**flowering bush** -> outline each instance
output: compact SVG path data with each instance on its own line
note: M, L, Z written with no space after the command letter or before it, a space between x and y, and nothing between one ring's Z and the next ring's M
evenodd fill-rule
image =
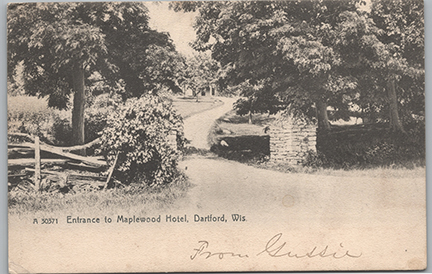
M181 116L177 115L171 104L157 96L147 95L138 99L134 98L130 99L120 106L108 116L107 124L102 133L102 140L101 151L107 157L107 161L112 165L116 157L118 157L115 176L125 183L131 183L140 180L141 183L152 185L160 185L168 183L177 175L177 165L181 149L184 143L183 130L183 124Z

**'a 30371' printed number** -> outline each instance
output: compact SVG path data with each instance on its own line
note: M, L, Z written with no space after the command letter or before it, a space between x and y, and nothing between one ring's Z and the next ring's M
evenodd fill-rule
M33 221L33 224L58 224L58 219L56 218L41 218L39 222L39 220L35 218Z

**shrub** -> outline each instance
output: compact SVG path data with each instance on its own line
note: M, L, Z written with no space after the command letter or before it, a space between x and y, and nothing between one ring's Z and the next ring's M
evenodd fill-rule
M306 155L304 160L301 164L305 167L310 167L315 169L318 168L322 167L327 166L327 161L325 155L319 152L313 151L314 150L310 150L306 152Z
M98 138L106 125L109 114L113 112L121 99L115 96L111 96L108 94L102 94L91 98L91 104L89 104L85 110L85 144ZM73 145L71 119L71 114L69 111L67 116L63 115L63 117L57 116L54 117L53 131L52 133L57 145ZM92 151L87 151L88 153Z
M107 124L107 120L111 113L113 113L120 103L122 99L117 95L102 94L95 97L91 105L86 109L85 116L85 143L90 142L99 137Z
M57 116L54 119L52 131L53 131L53 137L55 141L53 143L56 145L62 145L66 146L71 145L73 144L73 140L72 127L70 122L70 118L64 118Z
M116 109L109 117L105 128L102 133L102 139L101 152L107 157L107 161L112 164L117 154L118 158L115 176L125 183L130 183L138 181L150 185L160 185L168 183L174 179L177 174L177 165L180 154L180 150L184 144L182 116L177 115L171 104L156 96L149 95L136 99L130 99Z
M390 130L386 124L378 124L374 125L362 125L338 127L333 127L330 132L318 132L317 139L317 145L318 155L309 155L306 162L307 166L316 166L338 168L362 167L377 166L388 166L395 165L399 166L412 167L417 164L423 165L425 157L424 126L420 125L415 125L404 133L397 132Z

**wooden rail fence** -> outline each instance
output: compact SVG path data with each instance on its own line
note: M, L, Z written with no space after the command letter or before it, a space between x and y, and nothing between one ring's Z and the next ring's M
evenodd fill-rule
M89 148L100 143L100 139L97 139L87 144L69 147L57 147L42 143L37 135L34 137L30 135L21 133L9 133L8 137L15 137L27 139L32 142L8 142L8 167L10 170L17 169L23 170L26 172L34 172L34 186L36 190L41 190L41 180L42 174L48 174L60 176L66 180L73 178L82 180L105 181L104 189L106 188L110 180L117 161L109 168L107 176L101 176L85 175L77 173L65 173L48 170L44 170L42 167L47 165L54 166L67 166L72 169L82 169L96 171L100 171L108 168L107 162L100 157L86 157L71 153L73 151L79 151L83 149ZM51 156L43 159L42 158L42 152ZM8 174L9 177L19 176L15 174ZM29 158L34 154L34 158Z

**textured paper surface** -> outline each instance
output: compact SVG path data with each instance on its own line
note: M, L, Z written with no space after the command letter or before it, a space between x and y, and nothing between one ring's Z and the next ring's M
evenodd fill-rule
M47 217L57 218L60 224L53 226L33 225L33 218L21 219L17 216L9 216L9 258L11 263L18 265L31 272L68 272L167 271L225 271L359 269L420 269L425 267L426 251L425 183L423 179L348 178L329 177L326 182L315 180L314 176L300 176L281 174L269 177L266 171L263 178L256 170L248 170L247 174L238 172L234 169L228 170L232 176L240 181L247 177L246 187L234 190L222 190L200 202L200 207L171 210L137 217L161 217L161 223L66 224L67 216L43 214ZM359 258L346 257L340 259L315 257L309 258L272 257L266 252L262 253L271 239L280 234L280 239L269 247L272 251L282 246L280 254L290 253L294 256L304 256L315 249L314 256L325 250L327 255L337 252L336 257L343 256L346 252ZM202 245L201 241L206 241L210 244L205 250L213 253L230 252L249 256L245 258L232 257L226 254L222 260L217 256L206 259L207 255L191 258ZM225 216L226 223L194 223L194 214L202 216ZM168 216L174 217L187 215L188 223L176 223L166 222ZM210 160L194 160L193 165L218 165ZM245 217L246 222L233 222L231 214L240 214ZM195 182L213 181L204 175ZM94 216L78 216L104 219L105 213ZM116 221L121 212L107 216ZM217 170L227 175L227 169L223 165ZM222 181L224 176L212 174Z
M253 175L247 183L262 194L257 197L250 193L239 190L232 193L224 190L223 196L216 194L212 201L201 201L202 208L155 213L152 217L161 215L162 223L148 224L65 224L67 216L54 216L61 224L54 226L32 225L32 219L22 220L15 216L9 218L9 254L10 262L27 270L31 273L93 272L225 271L339 270L424 269L426 260L425 188L423 180L388 180L384 178L329 178L328 182L324 182L288 175L264 178L250 170L247 174L236 173L234 168L229 174L239 179ZM269 247L271 251L281 247L279 255L291 252L291 256L304 256L314 250L316 255L327 249L326 254L335 254L340 257L348 253L354 257L345 256L339 259L332 257L294 258L287 256L276 258L264 251L272 238L278 234L282 236ZM227 223L197 223L193 221L194 214L220 216L224 213ZM174 216L187 216L189 223L166 223L166 214ZM246 215L246 222L232 222L230 214ZM199 241L208 241L208 246L199 255L191 259L203 245ZM242 258L228 254L218 257L221 251L249 256ZM194 164L209 164L198 160ZM206 251L216 255L209 258ZM205 174L201 182L206 182ZM221 182L225 176L220 175Z
M186 171L193 186L187 196L171 207L147 212L126 213L113 209L88 216L76 214L44 212L36 215L24 214L9 215L9 268L16 273L162 272L255 271L372 270L417 270L426 268L426 177L387 177L371 172L370 176L332 176L296 173L284 173L266 170L219 158L195 156L185 158L180 164L180 169ZM186 123L193 124L199 123L203 116L217 117L226 112L227 101L223 107L203 113L200 118L192 116ZM100 223L88 224L68 223L68 218L99 218ZM43 218L54 218L59 223L48 225L40 224ZM135 222L134 218L150 218L150 223ZM122 217L132 219L131 223L118 222ZM111 224L105 221L111 217Z

